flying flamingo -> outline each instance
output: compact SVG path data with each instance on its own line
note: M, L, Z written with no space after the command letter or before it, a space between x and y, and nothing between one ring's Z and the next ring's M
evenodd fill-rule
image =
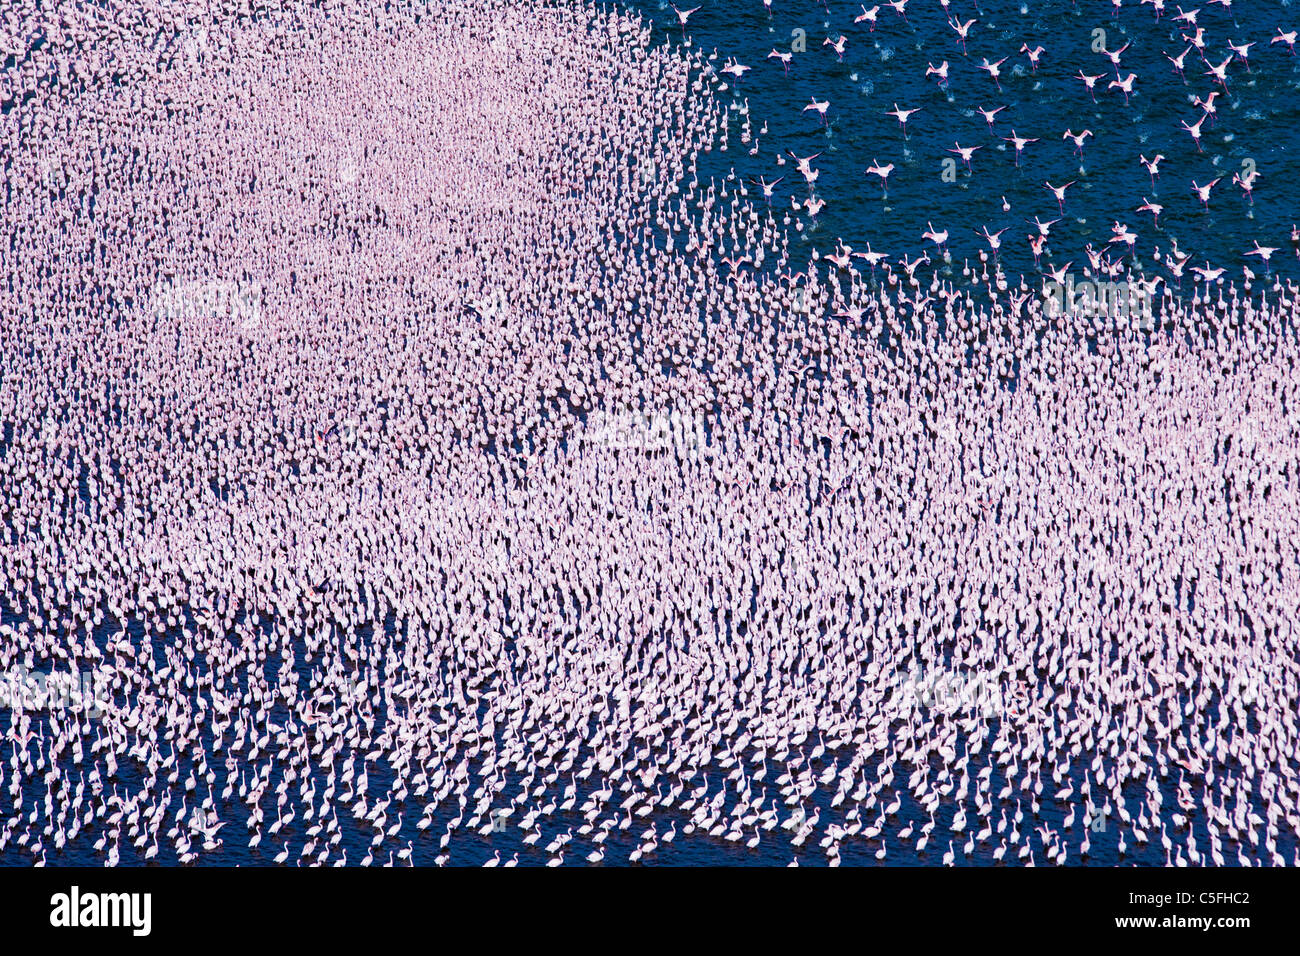
M779 59L782 64L784 72L788 77L789 66L794 55L789 51L779 51L773 48L767 56L768 59L775 58Z
M870 31L874 33L879 5L873 6L869 11L863 4L861 6L862 13L854 18L854 23L859 23L867 20L871 24Z
M1254 243L1254 248L1246 252L1245 255L1249 255L1258 256L1264 262L1267 271L1269 267L1271 255L1279 250L1275 247L1264 247L1256 240Z
M1096 83L1099 79L1104 78L1105 74L1089 75L1080 70L1076 77L1085 83L1085 85L1089 92L1093 102L1096 103L1095 94L1095 87Z
M892 115L899 121L904 133L907 138L907 124L909 117L920 110L922 108L900 109L895 102L893 110L886 112L886 115Z
M681 28L683 40L685 40L685 28L690 17L694 13L698 11L701 7L691 8L684 11L672 4L672 8L675 12Z
M1015 152L1015 162L1018 167L1025 146L1039 140L1036 138L1029 138L1019 137L1013 128L1011 137L1003 137L1005 141L1013 143Z
M1163 55L1173 64L1175 73L1180 76L1184 76L1185 66L1185 59L1187 55L1194 47L1188 46L1185 50L1176 57L1171 57L1166 53Z
M1071 130L1067 129L1063 135L1063 139L1071 139L1075 144L1076 150L1076 154L1081 156L1085 140L1089 137L1093 135L1092 131L1086 129L1077 135Z
M808 105L804 106L802 112L806 112L810 110L816 111L824 126L826 123L826 115L829 105L829 101L818 101L813 97Z
M968 171L971 169L970 164L973 152L983 147L971 147L965 148L961 147L959 143L955 143L955 148L950 148L945 150L960 156L967 167Z
M883 189L887 187L887 179L894 168L894 164L881 165L873 158L872 165L866 168L865 174L878 176L881 180Z
M927 230L923 233L921 238L934 242L942 251L949 235L947 229L937 232L935 231L931 223L927 223Z
M1165 157L1161 154L1157 154L1152 160L1147 160L1143 154L1139 158L1140 162L1147 170L1150 176L1153 189L1155 185L1155 181L1158 176L1158 168L1160 163Z
M1004 106L1000 106L992 110L981 108L976 109L985 119L990 132L992 132L994 117L999 112L1007 108Z
M963 24L955 20L948 21L950 27L958 33L959 37L959 41L963 55L966 55L966 43L970 28L978 21L973 19Z
M1208 211L1208 202L1212 188L1222 179L1222 176L1216 178L1204 185L1198 185L1194 179L1192 182L1193 189L1197 194L1202 203L1204 208Z
M1039 60L1045 50L1043 46L1039 45L1031 49L1027 43L1023 44L1019 51L1026 54L1031 64L1031 71L1036 73Z
M1005 57L995 62L990 62L987 58L983 58L983 61L979 68L987 72L994 81L1000 92L1001 88L999 78L999 69L1001 64L1005 62L1007 58Z
M1063 207L1065 192L1070 186L1075 184L1074 180L1056 188L1048 182L1044 182L1044 187L1053 193L1058 201L1059 212L1063 213Z
M1154 224L1158 226L1158 219L1163 206L1159 204L1155 204L1145 197L1143 197L1143 204L1137 207L1136 211L1140 212L1145 211L1152 212Z
M1180 126L1190 134L1196 144L1198 152L1202 152L1200 143L1201 137L1201 127L1205 119L1204 115L1193 126L1180 121Z
M1108 88L1119 88L1124 95L1126 104L1129 104L1129 98L1133 91L1134 84L1137 78L1136 73L1131 73L1126 77L1121 78L1117 72L1116 79L1108 82Z

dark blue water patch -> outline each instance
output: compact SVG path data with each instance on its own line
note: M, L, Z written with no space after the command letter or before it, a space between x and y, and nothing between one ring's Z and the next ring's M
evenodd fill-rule
M757 146L757 156L739 142L737 111L730 110L730 143L700 156L700 179L722 181L731 170L745 183L785 176L772 203L779 217L810 194L787 151L803 157L818 153L815 193L828 203L813 223L803 211L790 217L805 224L797 248L833 253L837 241L898 255L919 253L927 223L950 230L949 248L956 263L989 249L977 229L1006 230L999 258L1009 275L1038 276L1027 241L1034 218L1063 220L1052 229L1042 265L1086 264L1085 246L1106 247L1117 220L1138 233L1137 261L1150 269L1155 248L1167 254L1173 240L1199 264L1208 259L1239 279L1243 265L1262 276L1266 269L1257 258L1243 256L1256 242L1277 248L1272 271L1286 277L1300 277L1290 232L1300 210L1289 184L1300 172L1300 60L1269 40L1291 17L1289 3L1261 3L1245 8L1202 7L1197 23L1205 29L1207 58L1216 65L1232 53L1226 43L1252 41L1249 70L1238 60L1229 65L1227 92L1203 74L1207 65L1192 51L1184 79L1176 75L1166 57L1185 50L1185 24L1155 20L1149 7L1124 7L1116 19L1105 6L1015 2L953 3L950 16L977 20L964 56L941 6L912 0L905 20L882 6L875 32L853 21L853 6L827 10L811 0L791 0L768 13L758 4L705 3L688 21L689 50L708 51L714 71L734 59L753 69L719 96L722 103L748 104ZM1108 51L1131 44L1121 57L1120 74L1137 73L1136 90L1127 105L1119 90L1101 88L1117 76L1109 58L1092 50L1103 30ZM683 43L671 6L650 3L632 6L655 20L655 40ZM1179 123L1194 124L1203 111L1192 103L1218 88L1217 116L1204 122L1201 153ZM789 77L769 51L790 51L794 30L806 31L806 52L794 53ZM1259 172L1253 205L1230 178L1252 167ZM865 168L875 162L896 164L885 193ZM1206 212L1191 187L1222 176ZM1008 136L1037 137L1018 168ZM1072 182L1063 215L1045 185ZM979 63L1004 58L1000 92ZM1136 209L1146 197L1164 206L1157 225ZM921 108L908 124L908 139L888 109ZM924 70L947 60L950 80L943 89ZM1102 74L1094 105L1077 73ZM803 108L813 99L829 102L826 126ZM1166 156L1154 185L1139 157ZM843 34L848 38L842 63L822 41ZM1063 133L1092 130L1080 157ZM1036 74L1020 45L1046 47ZM948 149L977 146L970 171ZM991 132L978 110L1000 107ZM956 160L955 182L943 181L945 159Z

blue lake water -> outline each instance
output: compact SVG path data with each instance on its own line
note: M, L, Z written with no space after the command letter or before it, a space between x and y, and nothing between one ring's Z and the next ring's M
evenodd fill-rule
M1271 258L1277 275L1300 277L1290 232L1300 216L1300 195L1291 185L1300 173L1300 60L1270 38L1296 25L1295 5L1286 2L1201 6L1196 23L1205 30L1205 56L1216 66L1233 53L1226 44L1254 42L1248 53L1250 72L1238 61L1229 65L1227 93L1204 73L1208 68L1193 48L1181 79L1169 61L1190 46L1181 36L1195 30L1172 19L1173 5L1157 23L1150 7L1126 2L1115 19L1109 3L952 2L949 11L962 24L975 17L964 52L938 0L908 2L905 22L892 8L880 6L875 32L853 22L858 4L776 0L768 11L757 1L704 3L688 20L690 44L717 56L717 69L734 60L753 68L738 82L724 76L736 101L747 101L758 143L741 144L739 114L733 110L728 148L704 158L721 176L731 167L746 181L786 177L774 193L774 210L808 197L807 187L785 151L806 157L818 152L816 191L827 204L813 223L805 210L791 216L806 221L803 242L825 254L841 239L852 247L914 257L924 251L927 223L950 231L949 248L957 268L989 247L978 229L1003 230L1000 259L1008 275L1038 275L1026 238L1037 230L1028 220L1063 219L1051 229L1043 266L1072 263L1075 274L1087 267L1086 245L1106 246L1115 220L1137 232L1136 256L1149 275L1160 274L1151 252L1168 252L1173 239L1196 266L1208 260L1239 280L1243 265L1263 274L1258 257L1242 258L1255 242L1281 250ZM682 42L672 6L651 3L642 7L664 41ZM1218 88L1217 116L1202 125L1202 153L1179 123L1194 124L1203 112L1192 103ZM1119 72L1138 74L1128 103L1119 89L1104 89L1117 74L1107 57L1092 50L1096 43L1111 51L1123 48ZM1230 178L1252 167L1258 171L1253 205ZM770 51L790 52L802 30L807 50L793 54L788 76ZM1045 184L1071 182L1063 216ZM1192 187L1222 176L1205 211ZM1164 154L1155 185L1138 158ZM979 64L1002 59L1001 92ZM946 60L950 68L946 89L924 71ZM894 163L886 191L866 167ZM1063 133L1092 130L1080 157ZM1017 167L1011 134L1034 139ZM920 109L909 121L907 139L890 109ZM1147 199L1164 207L1156 228L1150 213L1134 211ZM976 147L969 169L946 149ZM1044 47L1036 74L1021 46ZM824 40L846 36L842 63ZM1098 79L1094 103L1077 73ZM825 122L803 106L827 101ZM956 182L945 182L943 162L956 161ZM991 131L979 111L999 108Z

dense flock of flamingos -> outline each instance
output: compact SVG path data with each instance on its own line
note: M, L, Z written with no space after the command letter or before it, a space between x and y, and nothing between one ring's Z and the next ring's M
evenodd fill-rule
M1037 284L1002 276L994 258L944 273L941 247L920 258L801 259L760 194L736 180L695 177L731 104L709 55L656 41L638 16L573 2L535 8L457 0L440 7L272 3L223 9L221 28L195 30L182 6L159 2L4 14L2 202L9 240L0 255L0 639L2 863L557 864L670 861L677 850L720 862L1296 864L1300 859L1297 625L1300 621L1297 288L1281 281L1154 288L1151 321L1046 308ZM55 675L93 675L56 696Z

